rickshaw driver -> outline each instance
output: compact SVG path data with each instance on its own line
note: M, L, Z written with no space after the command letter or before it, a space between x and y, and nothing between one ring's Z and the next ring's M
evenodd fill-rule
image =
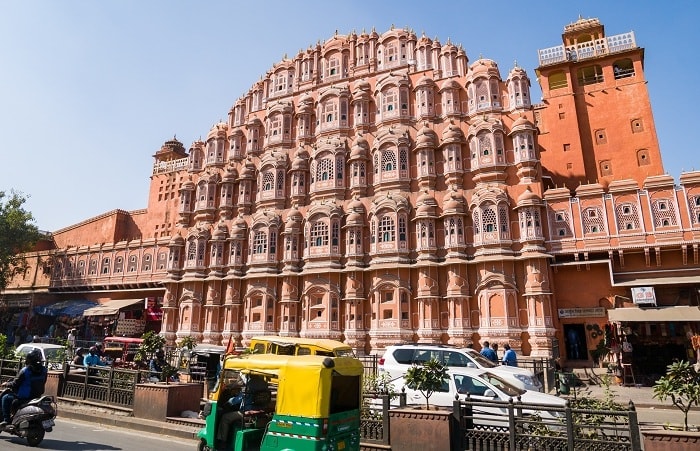
M232 425L238 423L242 425L243 419L243 412L251 409L253 399L251 393L244 392L245 381L240 378L236 378L229 381L227 385L224 387L225 393L230 394L229 399L224 403L223 408L224 412L219 421L216 433L217 442L216 447L217 449L226 447Z
M217 448L224 448L230 439L229 434L233 425L238 423L242 427L245 415L251 415L262 412L265 406L256 405L258 398L260 392L269 392L268 384L262 376L253 374L247 376L241 373L240 378L233 379L224 387L225 393L230 394L229 398L223 405L225 412L220 418L216 433L217 441ZM270 400L263 397L268 402Z

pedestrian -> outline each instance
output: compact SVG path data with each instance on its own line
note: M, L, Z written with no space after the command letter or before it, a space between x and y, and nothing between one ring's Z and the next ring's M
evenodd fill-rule
M496 360L497 363L498 361L498 345L497 343L493 343L491 346L492 349L494 353Z
M505 351L504 354L502 361L504 365L516 367L518 366L517 361L517 356L514 350L512 350L510 346L507 342L504 346Z
M94 384L98 382L98 379L94 376L97 376L98 372L94 367L99 366L103 366L104 364L100 358L97 352L97 348L95 346L91 346L88 353L84 358L83 363L84 366L88 367L88 375L93 376L89 378L89 383Z
M488 341L484 341L480 354L489 360L495 363L498 363L498 358L496 353L491 349L490 344Z
M75 329L70 329L67 338L68 347L71 349L75 349L76 337L76 333Z
M167 364L165 358L165 354L163 349L156 350L156 352L154 357L150 360L149 365L150 375L149 373L149 378L154 381L163 381L164 379L162 376L163 369Z
M83 366L84 364L84 359L85 349L81 347L80 347L75 350L75 354L73 359L71 363L78 366Z

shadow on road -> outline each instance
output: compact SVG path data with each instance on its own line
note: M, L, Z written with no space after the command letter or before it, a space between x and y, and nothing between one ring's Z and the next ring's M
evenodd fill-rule
M44 439L37 448L60 451L100 451L121 450L121 448L103 444L80 441L64 441L52 439ZM27 444L26 439L13 436L0 436L3 441L12 443L25 445Z

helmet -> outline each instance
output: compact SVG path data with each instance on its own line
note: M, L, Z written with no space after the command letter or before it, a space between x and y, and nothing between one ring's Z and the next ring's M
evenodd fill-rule
M85 350L85 349L81 347L77 347L79 348L76 348L75 353L76 355L80 355L84 354Z
M42 360L42 356L40 351L38 349L34 349L28 353L26 357L26 363L29 365L35 365L40 364Z
M98 351L97 347L93 346L89 348L89 353L92 354L98 353L96 352Z

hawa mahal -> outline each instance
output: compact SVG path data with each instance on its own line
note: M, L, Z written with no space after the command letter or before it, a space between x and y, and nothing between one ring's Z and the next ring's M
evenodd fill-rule
M700 282L700 172L682 172L679 185L664 171L644 73L644 53L633 32L607 36L599 19L580 19L566 26L560 44L539 50L539 67L534 71L543 96L538 103L531 98L531 78L517 63L507 70L486 57L470 60L462 46L417 35L408 29L334 36L276 64L233 103L227 117L188 147L173 137L155 152L147 208L135 211L114 210L52 233L50 243L29 256L29 269L16 277L2 298L31 297L31 306L82 298L105 304L119 299L157 297L163 306L160 333L172 344L187 336L209 344L244 343L253 336L265 334L340 339L362 353L375 353L396 342L421 341L455 344L507 341L521 355L588 359L608 323L666 307L688 307L677 328L695 330ZM636 306L635 288L650 289L656 301L651 310ZM669 336L668 322L651 317L634 325L655 324ZM585 352L573 352L572 341Z

